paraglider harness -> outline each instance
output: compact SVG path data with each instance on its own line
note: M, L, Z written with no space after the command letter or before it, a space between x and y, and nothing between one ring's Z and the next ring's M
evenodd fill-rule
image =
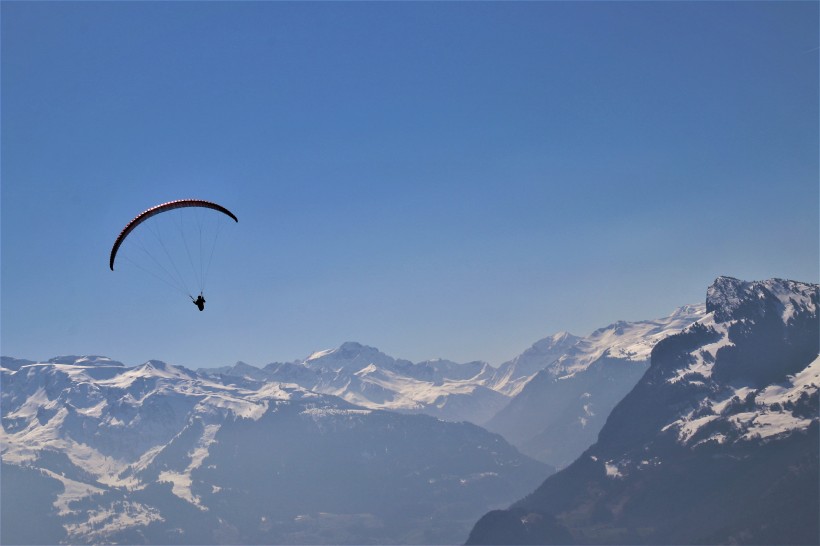
M206 300L204 298L202 293L200 292L199 296L195 299L191 296L189 294L189 296L194 304L198 307L199 311L204 311L204 305Z

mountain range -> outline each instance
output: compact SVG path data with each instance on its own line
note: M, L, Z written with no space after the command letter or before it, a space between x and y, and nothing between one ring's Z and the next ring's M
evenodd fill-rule
M107 542L181 544L220 543L452 543L462 541L475 519L488 508L506 505L553 471L550 467L521 455L502 438L470 423L449 423L430 417L363 408L334 397L275 382L226 385L181 367L153 360L132 368L103 357L62 357L43 363L4 358L2 364L2 486L5 500L2 511L2 543ZM38 513L47 524L31 530L30 513Z
M818 388L820 384L818 285L775 279L753 283L722 276L707 291L706 314L683 331L659 341L651 351L651 365L636 386L614 407L596 442L569 466L546 479L540 487L508 509L489 512L474 527L467 544L818 544L820 503L818 492Z
M5 500L0 511L0 542L25 544L107 542L181 544L234 543L344 544L405 543L500 543L631 543L764 542L779 534L797 544L817 528L817 493L805 484L817 483L818 286L776 279L751 283L721 276L709 287L705 304L687 305L660 319L610 324L582 338L562 331L538 341L517 357L496 367L483 362L457 363L443 359L412 363L355 342L315 352L301 360L256 367L241 362L221 368L192 370L154 360L132 367L102 356L63 356L43 362L7 357L0 361L2 486ZM756 494L778 508L767 511L750 504ZM715 513L721 521L698 527L698 518ZM46 516L34 527L30 514Z
M650 351L657 341L682 330L705 315L705 305L685 305L664 318L635 322L619 321L582 337L563 332L539 340L520 355L496 368L484 362L457 363L441 359L416 363L391 357L374 348L350 341L335 349L315 352L304 359L286 363L271 363L260 369L241 362L232 366L215 369L199 369L199 373L227 382L277 382L297 385L310 391L336 396L359 406L408 413L419 413L454 422L468 421L498 433L523 452L552 466L564 467L593 442L611 409L637 382L648 366Z

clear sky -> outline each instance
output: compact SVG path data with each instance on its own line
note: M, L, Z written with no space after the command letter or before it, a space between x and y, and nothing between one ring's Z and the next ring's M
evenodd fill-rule
M191 367L292 360L352 339L414 361L437 357L502 363L541 338L564 329L582 336L613 321L663 317L682 304L703 302L707 286L720 274L751 280L779 277L818 283L820 194L818 182L818 2L395 3L177 2L1 2L2 20L2 282L0 353L35 360L66 354L103 354L134 365L153 358ZM219 248L204 313L154 278L108 270L108 253L117 234L137 212L164 201L191 197L217 201L238 214L227 245Z

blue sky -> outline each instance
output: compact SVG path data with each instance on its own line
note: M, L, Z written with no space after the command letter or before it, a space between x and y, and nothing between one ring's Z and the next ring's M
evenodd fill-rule
M707 286L720 274L751 280L779 277L818 282L818 206L818 4L814 2L537 3L2 2L1 353L38 360L62 354L103 354L134 365L153 358L192 367L291 360L353 339L413 361L439 357L500 363L560 329L583 335L614 321L662 317L681 305L703 301ZM218 201L240 217L216 257L203 314L156 279L108 270L108 253L116 235L137 212L166 200L192 197Z

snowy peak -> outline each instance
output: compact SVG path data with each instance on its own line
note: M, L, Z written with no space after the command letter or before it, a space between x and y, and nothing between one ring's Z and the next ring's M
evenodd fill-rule
M340 360L353 359L359 356L364 352L371 352L379 353L378 349L364 345L357 342L349 341L344 343L337 348L317 351L313 353L304 360L305 363L324 359L332 355L334 359Z
M500 433L530 455L558 466L568 465L595 441L611 410L638 382L648 367L652 349L660 341L678 333L706 315L705 305L682 306L663 318L635 322L617 321L582 338L565 334L557 334L538 342L516 359L500 367L495 388L514 397L509 404L484 425L488 428Z
M80 356L72 355L67 355L65 356L60 356L49 359L48 362L54 364L63 364L83 366L112 366L125 367L122 362L115 361L107 357L95 355Z
M222 371L224 375L237 377L248 380L257 381L263 381L267 379L268 375L264 370L241 361L237 361L236 364Z
M755 282L745 282L729 277L719 277L709 289L707 303L712 314L697 323L681 335L658 347L657 353L653 353L653 367L658 375L664 374L666 384L679 391L701 397L687 413L673 416L663 430L674 432L682 444L695 446L708 443L723 443L785 435L807 428L816 419L820 379L817 356L819 350L817 303L818 285L778 279ZM667 362L677 364L666 367Z
M543 370L553 377L567 377L586 369L604 357L619 359L632 362L644 363L648 361L652 349L657 342L668 336L679 332L706 315L704 304L696 305L687 305L677 309L669 316L653 320L633 322L619 321L597 330L586 337L580 337L564 332L542 339L513 360L503 364L499 368L495 383L496 388L508 395L517 395L535 375Z
M585 345L581 352L586 356L582 360L598 359L603 356L634 361L641 361L648 360L654 346L661 340L682 330L706 315L706 310L704 304L698 305L689 305L676 309L670 316L659 319L633 322L619 321L608 326L595 331L585 340Z
M478 361L462 364L442 359L430 360L417 363L391 357L373 347L350 341L334 349L316 351L302 361L267 364L262 371L265 380L296 384L315 392L337 396L351 403L373 409L385 409L414 413L425 413L441 419L457 421L467 420L474 422L487 419L508 401L505 395L485 388L495 371L488 363ZM232 368L225 376L244 376Z
M723 276L717 278L707 291L706 307L708 312L714 312L716 322L722 322L742 318L753 319L774 315L779 316L785 324L799 314L816 315L819 296L817 285L782 279L771 279L763 281L743 281L730 277Z
M577 343L582 338L563 331L540 340L535 343L523 354L528 355L547 355L556 352L563 352Z
M397 361L375 348L355 342L346 342L336 349L314 352L303 363L311 368L323 369L327 371L354 373L372 364L378 367L392 369Z
M677 309L670 315L670 319L686 318L688 321L688 318L694 315L701 315L708 312L705 308L703 304L691 304L682 306Z
M158 360L149 360L143 364L132 369L125 373L135 377L148 377L167 378L194 379L196 374L181 366L174 366Z
M11 370L17 370L23 366L36 363L34 361L23 359L13 358L15 357L2 356L0 359L0 368Z
M818 285L778 279L750 282L721 276L709 287L707 299L708 314L681 333L657 344L652 354L652 366L635 391L651 388L658 400L664 400L668 406L642 407L643 400L632 397L625 399L619 411L627 411L634 404L634 414L629 432L617 430L620 438L639 430L634 425L639 415L653 415L652 424L645 434L656 434L654 427L660 425L663 432L673 434L682 445L691 446L722 444L784 436L803 430L816 421L819 385L817 355L819 350L817 303ZM603 439L609 431L602 431Z
M494 388L509 396L516 396L524 386L537 373L552 365L572 350L583 339L566 332L560 332L536 342L521 354L510 361L503 363L498 369L493 380Z
M462 364L443 359L436 359L421 362L407 366L401 362L397 364L397 370L415 379L431 381L438 383L449 380L461 381L470 380L480 383L487 379L491 378L495 371L488 363L481 361L474 361Z

